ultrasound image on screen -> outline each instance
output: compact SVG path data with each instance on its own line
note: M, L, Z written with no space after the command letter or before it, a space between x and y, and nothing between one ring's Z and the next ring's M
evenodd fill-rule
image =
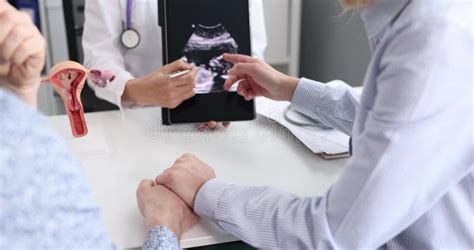
M182 59L199 67L195 90L197 94L217 93L224 92L223 86L227 78L227 73L234 65L223 60L223 53L251 55L249 12L248 0L233 0L229 1L215 0L173 0L171 1L166 1L168 38L167 49L168 47L167 55L168 63L178 59Z
M227 73L234 65L224 60L222 54L227 53L234 54L238 53L238 45L232 36L222 24L218 24L214 26L193 25L194 31L183 50L183 60L199 67L199 70L196 81L196 86L195 90L197 94L206 93L214 93L224 91L223 86L226 79L228 78Z

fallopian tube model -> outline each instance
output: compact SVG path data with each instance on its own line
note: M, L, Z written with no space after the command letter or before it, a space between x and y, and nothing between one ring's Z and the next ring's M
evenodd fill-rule
M56 65L50 70L49 76L43 79L42 83L46 84L48 83L52 84L57 93L62 97L71 125L73 136L80 137L87 135L88 131L84 115L84 111L81 99L81 93L87 78L96 85L103 88L107 86L107 84L113 81L115 77L110 71L88 70L80 64L72 61L66 61L68 62L63 62Z

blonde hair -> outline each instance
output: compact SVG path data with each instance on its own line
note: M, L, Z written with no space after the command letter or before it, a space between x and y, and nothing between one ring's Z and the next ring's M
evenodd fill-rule
M345 9L349 9L363 7L368 5L373 1L371 0L342 0L343 5Z

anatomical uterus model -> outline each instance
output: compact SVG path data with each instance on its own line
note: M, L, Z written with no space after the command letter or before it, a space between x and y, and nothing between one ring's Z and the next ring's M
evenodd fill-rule
M88 130L84 114L84 110L81 99L81 94L87 79L91 80L91 82L100 87L105 87L109 83L113 81L115 77L109 71L87 70L85 67L78 63L70 61L66 61L56 65L51 69L49 75L41 82L51 84L59 95L60 95L65 105L66 112L67 112L72 130L73 137L82 137L88 134Z

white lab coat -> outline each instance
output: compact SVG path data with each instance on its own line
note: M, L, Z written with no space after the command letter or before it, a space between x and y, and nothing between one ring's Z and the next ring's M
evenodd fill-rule
M83 39L84 63L87 68L93 69L112 70L116 76L114 82L105 88L99 88L93 84L89 84L99 98L106 100L120 107L128 105L121 100L126 84L129 80L144 76L162 66L162 44L161 29L158 25L158 12L156 0L133 0L132 21L133 29L137 30L142 38L138 47L130 50L123 47L120 40L126 18L126 0L87 0L85 6L85 21ZM250 0L250 15L253 56L263 58L267 41L262 0Z

